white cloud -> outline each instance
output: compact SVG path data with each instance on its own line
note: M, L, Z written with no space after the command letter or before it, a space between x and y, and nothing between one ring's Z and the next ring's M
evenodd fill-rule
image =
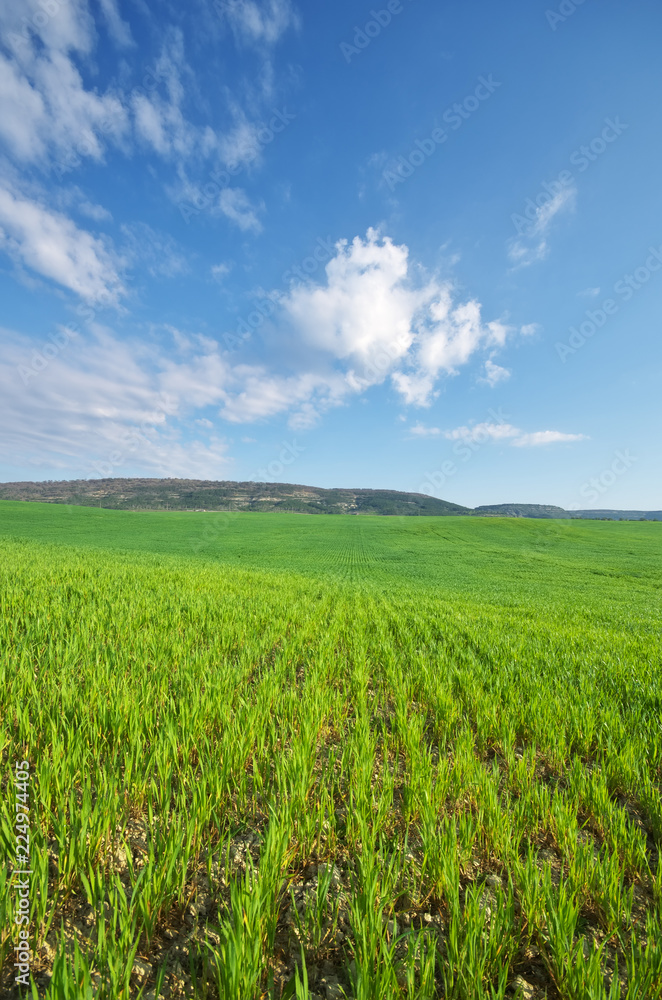
M219 155L226 165L243 166L255 162L259 159L262 147L258 137L262 125L248 120L243 111L233 103L232 107L235 123L229 131L219 137L218 144Z
M26 58L37 37L45 48L63 52L74 50L85 55L91 51L94 37L94 22L89 12L86 0L70 0L66 3L58 2L55 10L39 0L3 0L0 4L0 36L7 46L23 58Z
M233 424L262 422L285 415L293 429L312 427L324 412L390 378L406 403L428 406L440 375L454 373L484 347L492 355L506 340L509 330L498 322L482 323L478 301L458 302L450 282L421 281L419 268L409 261L408 249L370 230L365 239L339 242L326 266L325 281L294 283L286 293L271 293L274 311L269 324L274 348L272 364L249 362L245 355L231 361L215 340L168 327L176 349L159 347L160 335L156 329L151 347L121 343L116 350L124 368L152 392L160 391L177 401L177 413L215 406L221 418ZM154 271L156 234L150 228L124 229L129 238L127 261L140 259ZM107 281L111 271L99 265L105 247L88 234L81 234L67 218L47 213L67 236L74 234L97 252L98 282ZM105 289L63 273L57 279L89 296L101 296ZM111 393L100 390L97 398L106 400L105 415L125 422L127 415L119 416L124 397L120 390L116 407ZM439 430L415 425L413 436L438 435ZM100 330L92 330L99 343L110 344L113 336ZM167 253L158 266L173 274Z
M99 0L100 4L106 23L110 35L119 46L125 48L135 45L129 26L126 22L122 20L117 7L117 0Z
M120 476L128 470L143 470L147 474L224 479L231 464L225 440L205 432L205 441L185 438L182 420L205 401L198 401L199 382L209 370L208 383L225 377L220 358L193 357L176 372L158 353L158 347L121 341L106 329L94 324L89 335L80 335L58 347L49 342L34 343L9 331L2 331L3 353L0 363L0 423L3 427L0 457L10 465L20 463L38 468L60 469L70 477ZM206 383L206 399L220 400L218 387L212 392Z
M292 326L303 350L331 360L344 373L345 393L360 392L389 378L407 405L428 406L436 395L435 386L441 374L455 374L478 350L499 348L505 344L510 329L497 321L482 323L480 304L475 300L457 303L452 283L429 280L421 285L418 268L409 262L408 248L381 237L376 230L370 228L364 240L357 236L350 244L341 240L336 246L336 253L326 266L325 284L299 283L279 298L282 313Z
M521 235L508 241L508 255L516 267L525 267L545 258L548 253L547 233L554 219L560 212L573 210L575 206L577 190L574 186L568 186L561 189L544 204L536 209L535 218Z
M578 293L578 296L593 298L598 296L601 290L600 287L588 287Z
M459 440L469 442L483 443L489 440L502 440L516 437L522 433L518 428L506 423L494 423L484 422L473 426L463 426L444 432L444 436L450 440Z
M410 428L410 432L413 436L420 437L437 436L441 434L440 428L434 427L427 427L419 422Z
M166 117L172 118L171 114L167 115L163 108L163 104L142 94L136 94L133 99L133 108L136 130L139 136L158 153L164 156L169 154L172 145L170 137L166 135Z
M237 40L243 43L260 47L275 45L289 27L297 27L299 23L298 15L289 0L264 0L260 3L255 0L221 0L221 9L228 19Z
M220 193L218 200L218 207L223 214L238 226L243 231L261 231L262 225L256 213L261 209L252 205L245 191L240 188L224 188Z
M584 434L568 434L557 431L542 431L527 433L512 425L505 423L496 423L485 422L470 426L463 426L444 432L444 436L450 440L458 440L467 442L482 443L489 441L509 441L512 446L521 447L536 447L554 443L571 442L588 439Z
M0 134L20 160L30 160L42 155L45 151L45 144L39 130L38 125L45 125L47 118L45 102L40 93L32 87L28 80L20 74L4 56L0 53L0 91L3 96L3 112L0 118Z
M128 127L126 112L119 98L110 92L102 95L85 88L80 74L67 50L73 47L88 46L90 38L54 37L55 46L49 46L45 30L42 34L45 46L39 49L34 45L34 34L30 32L11 60L0 54L0 90L3 95L3 111L0 117L0 132L14 156L21 162L39 162L41 166L55 163L61 172L71 169L86 156L100 162L107 141L121 143ZM48 26L59 21L59 14L48 21ZM61 5L63 17L66 5Z
M131 156L134 144L173 164L177 178L165 183L165 190L175 203L205 204L214 213L223 214L245 232L259 232L264 204L252 204L243 189L225 189L217 200L205 194L211 167L259 165L263 146L259 136L264 124L261 112L273 111L273 69L264 47L272 46L299 20L289 0L221 0L237 38L260 49L264 62L259 88L244 96L250 117L229 88L223 89L223 111L231 124L223 131L191 118L207 104L195 88L196 74L185 58L183 32L177 28L165 28L160 56L148 67L140 67L141 86L130 91L114 83L104 91L97 81L88 87L83 79L99 37L87 0L0 0L0 40L6 44L6 54L0 53L0 91L3 105L0 117L0 139L21 169L30 163L61 178L87 160L102 163L111 145ZM109 34L121 49L134 44L128 24L120 17L118 0L99 0L101 11L95 10L97 24L102 16ZM117 76L127 83L128 67L123 63ZM99 222L103 216L86 213Z
M523 325L520 329L520 333L524 336L531 336L536 334L542 329L540 325L541 324L533 323Z
M396 389L403 398L405 405L412 405L422 407L429 406L438 393L434 393L435 377L431 374L408 375L401 372L394 372L391 378Z
M188 273L189 269L188 261L174 239L165 233L157 231L145 223L139 222L120 226L125 239L123 254L132 265L144 267L152 277L172 277Z
M569 434L556 431L547 430L530 433L524 433L512 443L516 446L536 447L554 443L571 442L583 440L588 440L587 436L582 434Z
M104 241L77 227L69 218L0 186L0 247L38 273L73 291L88 302L116 306L124 290L119 271L119 262L109 249Z
M227 262L223 262L211 266L210 271L213 279L221 283L225 277L229 274L232 269L232 264Z
M485 363L485 376L478 379L479 382L493 387L499 383L508 379L511 375L510 370L500 366L488 359Z
M429 406L438 393L434 391L434 385L441 374L456 375L460 366L465 365L475 353L482 349L504 346L509 330L503 324L494 321L483 324L481 317L481 305L474 300L456 305L453 300L453 289L449 283L439 286L433 283L429 288L423 319L419 321L415 343L410 356L410 363L414 371L410 374L399 372L394 373L393 382L408 403L421 406Z
M87 200L83 200L78 206L78 212L95 221L112 221L112 214L102 206L91 202Z
M176 29L169 29L152 74L156 84L151 93L108 90L104 95L86 87L73 56L90 54L97 38L85 0L55 1L58 10L51 16L36 3L19 0L11 7L23 8L22 19L0 9L0 19L11 53L9 59L0 54L0 90L3 96L3 112L0 118L0 132L14 156L22 162L38 163L41 168L54 167L60 175L79 166L86 157L101 163L109 142L127 151L131 128L138 140L164 158L182 161L195 157L203 159L218 151L219 138L209 126L196 126L187 119L182 108L187 94L181 78L192 74L185 60L182 33ZM128 26L119 16L116 0L100 0L103 16L115 41L123 47L133 44ZM243 133L239 137L230 132L227 143L247 142Z
M232 423L256 422L290 411L289 423L293 428L302 429L314 426L323 410L342 401L347 389L342 377L335 375L325 375L308 372L287 376L272 373L262 366L237 365L231 372L231 390L224 392L225 402L220 412L222 417Z
M282 308L305 343L335 358L346 361L349 367L348 376L357 389L383 380L394 362L404 357L415 337L411 327L413 316L423 300L421 293L407 287L408 267L408 251L406 246L396 246L387 238L380 243L377 231L369 230L365 242L357 236L349 246L345 240L337 243L336 254L326 266L327 285L299 284L281 299Z
M217 140L213 131L208 127L200 128L189 122L183 111L186 92L181 78L191 73L184 56L183 37L181 31L172 29L167 32L161 53L155 64L153 74L158 85L153 88L150 94L135 92L131 99L135 128L140 140L162 157L183 161L194 155L205 156L216 148Z

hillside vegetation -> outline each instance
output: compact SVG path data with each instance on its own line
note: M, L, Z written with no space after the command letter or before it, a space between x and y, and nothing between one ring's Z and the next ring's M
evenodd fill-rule
M422 494L383 490L353 489L324 489L293 484L249 482L225 482L167 479L96 479L71 481L0 484L0 499L42 501L119 509L210 510L287 511L315 514L441 515L468 513L468 508Z
M380 1000L485 999L654 1000L662 995L662 889L658 859L662 833L662 677L662 536L656 524L451 517L313 518L296 515L133 513L42 504L0 503L0 681L3 789L0 828L5 855L15 857L17 826L30 827L32 996L53 1000L146 998ZM11 997L16 893L0 873L0 992ZM29 762L29 809L14 809L14 765Z
M439 516L460 515L522 517L555 519L562 518L631 520L662 520L662 511L610 510L585 510L567 511L557 506L540 504L509 504L482 505L473 509L423 494L388 490L352 489L330 489L283 483L184 480L178 479L110 479L0 483L0 499L91 506L122 510L146 510L288 512L312 514Z

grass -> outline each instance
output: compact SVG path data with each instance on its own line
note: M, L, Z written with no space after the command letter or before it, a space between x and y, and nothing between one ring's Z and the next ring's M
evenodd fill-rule
M654 523L259 515L146 514L0 502L0 657L3 787L0 834L7 855L15 853L14 761L30 761L32 988L25 995L49 998L189 997L230 1000L296 997L409 998L560 997L566 1000L645 1000L662 996L662 898L658 860L662 826L661 638L662 528ZM17 898L0 877L0 989L11 996Z

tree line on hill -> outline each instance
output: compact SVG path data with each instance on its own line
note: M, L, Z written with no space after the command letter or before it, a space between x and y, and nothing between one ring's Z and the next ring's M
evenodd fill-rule
M483 505L474 509L423 494L389 490L355 489L326 489L298 484L139 478L99 479L5 483L0 485L0 499L101 507L118 510L218 511L223 510L252 511L286 511L305 514L334 514L357 515L363 514L419 516L496 516L538 518L578 518L636 520L662 520L662 511L602 510L567 511L558 506L537 504L509 504Z

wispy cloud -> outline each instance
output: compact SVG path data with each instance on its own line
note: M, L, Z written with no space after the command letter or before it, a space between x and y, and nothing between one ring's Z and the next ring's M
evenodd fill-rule
M99 0L102 13L104 17L109 34L118 46L125 48L131 47L135 45L128 23L121 18L117 4L117 0Z
M218 8L228 20L238 42L258 47L275 45L289 28L299 26L299 17L293 5L287 0L263 0L259 3L254 0L220 0Z
M0 246L10 255L41 275L74 292L88 302L106 305L117 305L125 290L120 273L121 262L105 241L78 227L67 217L4 187L0 187Z
M232 264L227 262L222 262L211 266L210 271L213 279L221 284L232 269Z
M512 446L521 447L537 447L557 443L581 441L588 439L586 435L580 434L571 434L548 430L527 433L512 425L505 423L496 423L484 422L470 426L462 426L444 432L444 436L450 440L479 443L484 443L488 441L508 441Z
M226 367L218 354L195 354L177 366L171 366L157 346L123 341L107 329L94 324L88 334L77 337L75 350L65 348L25 384L18 370L33 358L34 343L10 331L2 331L3 353L0 363L0 422L4 430L0 444L0 458L11 465L20 454L22 464L36 468L63 469L71 476L122 475L128 469L144 469L146 474L223 478L231 467L227 442L205 429L204 441L186 431L188 414L222 398L219 385L226 376Z
M553 221L560 212L571 211L575 208L577 190L575 186L569 186L563 188L559 191L544 204L536 209L535 215L526 231L521 235L508 241L508 255L510 259L517 268L528 266L546 257L549 251L548 240L548 233Z
M165 233L157 231L145 223L122 224L121 231L124 237L123 255L132 266L144 268L153 277L172 277L188 273L190 269L188 261L183 251L172 237Z
M78 211L82 214L96 222L106 221L112 221L112 215L107 209L100 205L93 203L88 200L82 200L78 206Z
M286 292L272 292L274 311L271 321L276 342L291 345L286 361L280 348L270 364L246 359L250 344L232 364L213 340L170 328L176 349L175 355L149 349L150 367L159 371L143 381L154 392L156 387L195 410L215 404L222 419L235 424L261 422L283 414L294 428L311 427L326 410L389 380L406 404L427 406L437 393L436 385L441 375L454 375L484 348L490 352L488 371L494 379L502 377L492 357L506 342L511 330L498 321L483 322L478 301L459 302L451 282L422 277L420 267L409 259L409 249L370 229L366 236L338 242L321 281L295 281ZM0 198L0 220L13 241L10 249L41 274L76 292L88 301L115 304L124 292L119 267L140 266L153 276L172 276L186 271L187 261L174 241L144 224L121 227L125 242L120 259L103 240L79 229L66 217L5 191ZM240 189L232 189L224 210L245 230L260 223ZM144 355L137 347L126 370L144 370ZM412 431L414 436L439 436L441 430L417 424ZM217 279L226 275L229 266L221 262L211 269ZM89 348L90 370L95 369L95 349ZM63 375L63 386L83 375ZM119 357L128 351L126 343L117 349ZM62 360L57 363L65 367L73 362ZM104 332L107 345L112 336Z
M519 429L507 423L494 423L485 422L470 426L462 426L444 432L444 436L450 440L472 442L484 442L488 440L501 440L514 438L522 433Z
M523 434L512 443L516 446L531 447L543 446L549 444L587 440L587 436L582 434L572 434L549 430Z
M419 422L411 427L409 430L411 435L418 437L422 437L437 436L441 434L440 428L436 427L429 427L424 425Z
M264 209L263 205L254 206L245 191L241 188L225 188L219 193L218 204L219 211L233 222L244 232L248 231L261 232L262 225L257 214Z
M3 110L0 119L0 132L13 156L21 163L38 163L44 170L56 163L70 169L86 157L99 161L103 159L105 145L110 142L121 144L129 126L127 114L119 96L110 90L101 95L96 89L87 89L73 56L87 57L95 44L94 23L84 0L57 5L56 17L44 9L35 14L35 5L27 0L18 0L3 5L0 15L0 35L6 46L6 55L0 53L0 90L3 95Z

